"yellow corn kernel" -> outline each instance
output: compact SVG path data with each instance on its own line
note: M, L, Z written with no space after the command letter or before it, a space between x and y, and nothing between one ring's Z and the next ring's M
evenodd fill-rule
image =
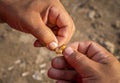
M56 54L62 54L63 51L66 47L66 45L63 45L55 49Z

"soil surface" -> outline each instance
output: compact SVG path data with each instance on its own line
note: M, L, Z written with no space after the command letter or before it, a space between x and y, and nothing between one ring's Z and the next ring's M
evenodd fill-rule
M36 48L32 45L35 39L33 36L11 29L7 24L0 24L0 83L54 83L54 81L48 78L47 73L48 67L49 69L51 65L50 63L51 59L57 55L55 53L50 51L45 48ZM102 45L112 53L119 59L120 59L120 0L61 0L66 9L72 17L76 26L76 31L71 41L71 42L80 41L90 40L95 41L100 44Z

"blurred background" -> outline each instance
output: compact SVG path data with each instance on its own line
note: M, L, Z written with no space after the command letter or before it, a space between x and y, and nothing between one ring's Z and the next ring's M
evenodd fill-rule
M51 64L50 62L53 57L58 56L53 52L51 52L45 48L35 48L33 45L34 40L35 40L33 36L23 33L17 31L12 29L6 24L0 24L0 83L54 83L54 81L48 78L47 73L48 68L50 68ZM61 1L73 19L76 26L76 31L71 41L71 42L80 41L90 40L95 41L103 46L120 60L120 0L61 0Z

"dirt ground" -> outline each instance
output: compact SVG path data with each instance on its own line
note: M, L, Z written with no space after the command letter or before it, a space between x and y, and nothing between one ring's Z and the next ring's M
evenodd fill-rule
M36 48L32 45L35 39L33 36L23 33L17 31L12 29L6 24L0 24L0 83L53 83L55 82L47 77L47 73L48 67L49 69L51 65L50 63L51 59L56 56L56 54L52 52L51 52L45 48ZM97 42L102 45L112 53L119 59L120 59L120 0L61 0L61 1L64 5L66 9L72 17L76 26L76 31L71 41L72 42L79 41L92 40Z

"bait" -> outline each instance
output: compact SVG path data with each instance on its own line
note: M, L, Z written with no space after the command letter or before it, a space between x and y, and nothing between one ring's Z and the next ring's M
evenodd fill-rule
M56 54L62 54L64 50L66 47L66 45L64 43L63 45L55 49Z

